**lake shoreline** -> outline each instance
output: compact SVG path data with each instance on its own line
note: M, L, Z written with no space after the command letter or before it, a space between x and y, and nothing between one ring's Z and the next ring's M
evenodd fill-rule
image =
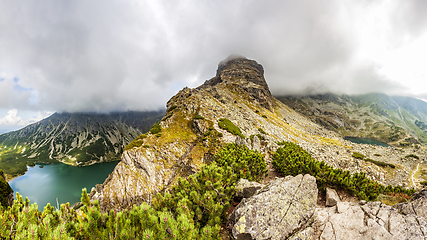
M6 173L4 173L6 178L6 180L8 183L18 177L22 176L26 174L28 170L28 167L33 167L41 165L49 165L61 163L65 164L69 166L76 167L83 167L90 166L101 163L118 162L122 160L120 159L113 159L115 160L109 159L111 160L101 161L92 161L88 163L90 164L81 164L77 165L68 163L69 162L62 161L52 162L37 162L33 165L35 166L30 165L26 165L27 169L23 174L19 174L15 176L11 177L9 177L10 175Z
M57 205L56 200L57 197L60 204L68 202L72 205L80 201L81 193L83 188L86 188L88 191L97 184L102 184L109 175L115 168L120 161L111 161L109 162L104 162L83 167L75 167L63 163L45 164L37 164L33 167L27 165L27 170L26 174L16 177L8 182L13 189L15 197L17 192L24 197L28 197L31 203L36 203L41 210L48 202L52 205ZM39 167L43 165L43 168Z
M364 144L381 146L386 147L393 147L387 143L377 139L368 137L349 136L343 136L342 138L347 141L349 141L353 143L360 144ZM361 141L351 141L357 139ZM366 140L371 140L369 141L364 141ZM353 140L350 140L351 139Z

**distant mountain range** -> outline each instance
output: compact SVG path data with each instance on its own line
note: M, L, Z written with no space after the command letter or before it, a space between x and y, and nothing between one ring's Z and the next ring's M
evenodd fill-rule
M153 111L151 112L120 112L107 114L87 113L56 113L49 117L36 123L30 125L20 130L7 133L0 135L0 167L9 177L23 174L26 170L26 165L33 165L38 162L43 163L61 162L76 166L89 165L97 162L101 162L119 160L124 147L130 142L141 134L149 130L151 126L161 119L164 115L166 111Z
M388 96L384 94L377 94L372 94L358 95L352 96L346 95L324 94L305 96L288 96L276 97L281 101L293 109L326 128L337 132L344 136L353 136L374 138L396 146L405 146L421 144L426 146L427 142L427 103L421 100L409 97Z

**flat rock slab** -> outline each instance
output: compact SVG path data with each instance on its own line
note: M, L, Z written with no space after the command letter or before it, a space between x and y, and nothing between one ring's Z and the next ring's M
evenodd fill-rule
M315 234L313 239L329 239L342 240L357 239L398 240L414 240L421 239L425 240L427 236L427 221L422 217L414 215L404 215L399 213L397 209L379 202L370 202L364 205L356 203L342 202L338 202L335 207L325 208L317 208L314 222L312 226L315 230Z
M303 176L299 175L295 177L289 176L282 178L277 178L255 195L242 201L236 208L231 215L229 219L229 225L233 226L232 229L233 236L237 239L284 239L293 238L298 235L307 234L306 229L312 222L317 200L318 191L315 178L307 174Z

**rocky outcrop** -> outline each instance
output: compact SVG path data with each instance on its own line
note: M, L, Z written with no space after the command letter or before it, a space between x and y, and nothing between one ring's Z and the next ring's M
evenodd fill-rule
M326 206L331 207L331 206L335 206L340 200L340 199L337 193L334 189L328 188L326 188Z
M309 175L299 175L295 177L289 176L285 178L278 178L261 190L255 195L247 199L243 199L235 209L229 218L229 225L232 226L232 234L237 239L287 239L293 236L300 235L309 235L309 229L305 229L310 225L315 209L318 191L315 178Z
M243 179L243 178L239 180L236 185L236 197L241 198L248 198L254 195L258 190L259 190L266 186L264 185L253 181L251 182L246 179Z
M202 87L213 86L219 83L223 83L232 84L241 88L244 92L249 93L251 100L259 103L263 107L273 112L274 104L274 100L272 96L267 83L264 78L264 68L254 60L250 60L240 56L231 56L218 65L217 73L215 77L205 83Z
M0 168L0 202L1 206L5 207L7 206L11 206L13 203L14 196L13 195L13 191L12 189L6 180L5 176L2 170Z
M423 239L427 238L427 223L425 218L414 215L403 215L399 213L397 209L379 202L369 202L363 205L358 203L342 202L338 202L336 206L328 208L317 208L312 227L315 233L312 239L337 239L335 240L362 239L406 240Z
M41 162L45 163L60 162L75 166L82 166L94 164L100 162L116 161L120 158L124 147L141 134L149 130L154 123L161 119L165 111L155 111L153 112L120 112L107 114L97 113L56 113L47 118L26 127L20 130L0 135L0 146L2 146L2 152L7 151L13 152L20 159L25 161L30 166ZM25 164L18 164L11 161L9 169L4 168L6 175L10 178L25 173L27 169Z
M416 193L411 196L411 201L394 205L393 207L397 209L402 213L406 215L412 214L423 217L427 219L427 189L422 189L422 190Z

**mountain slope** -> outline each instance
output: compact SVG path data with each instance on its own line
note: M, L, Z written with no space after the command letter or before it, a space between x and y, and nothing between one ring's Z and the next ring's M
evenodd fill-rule
M142 133L148 131L150 127L164 115L164 111L157 112L129 112L105 114L83 113L56 113L48 118L28 126L20 130L0 135L0 168L9 176L14 176L22 174L26 171L26 165L32 165L37 162L50 163L59 161L71 165L89 165L98 162L118 160L123 151L123 147Z
M184 88L167 102L168 110L162 121L147 134L142 135L132 142L123 153L121 161L102 185L98 185L90 194L93 200L98 199L103 210L128 208L143 201L151 202L151 196L157 192L165 190L176 182L177 177L186 177L199 170L202 164L209 163L213 154L225 143L234 143L243 144L264 154L269 164L271 154L279 147L278 142L291 141L297 143L313 155L316 159L324 161L332 166L356 172L362 171L367 172L369 177L382 183L405 186L410 184L410 173L418 164L414 161L401 161L408 152L382 147L373 148L345 141L339 135L312 122L273 97L263 76L264 72L263 67L255 61L242 58L237 58L219 63L217 75L196 89ZM396 164L396 169L383 168L364 160L353 158L352 154L356 151L376 160ZM419 148L415 154L426 156L424 151Z
M369 94L353 96L329 94L320 94L322 95L302 96L289 96L279 97L277 98L295 110L309 118L313 121L329 129L337 132L343 136L349 135L354 136L374 138L396 146L407 146L419 144L427 145L427 103L421 100L407 97L394 97L383 94Z

